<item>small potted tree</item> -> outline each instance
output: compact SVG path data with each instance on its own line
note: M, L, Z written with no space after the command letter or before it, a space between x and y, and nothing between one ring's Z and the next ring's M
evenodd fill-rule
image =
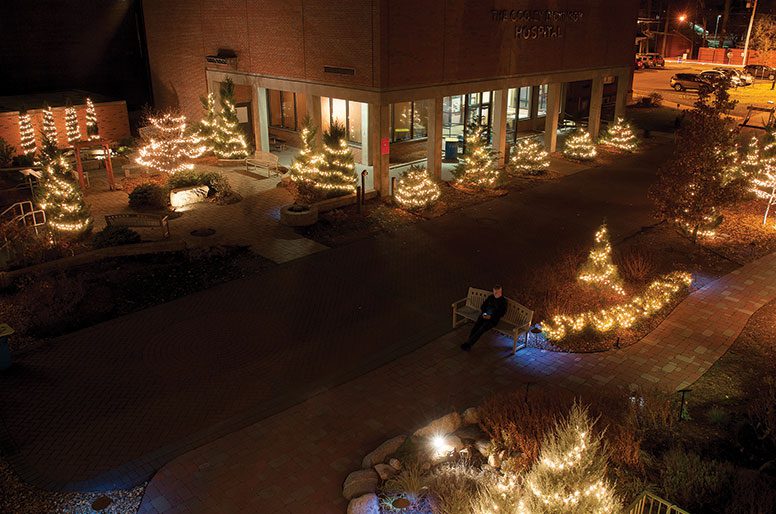
M316 185L322 161L322 157L318 150L316 140L317 128L313 126L311 119L308 115L304 120L301 135L303 149L295 158L288 174L289 181L288 188L294 198L294 203L280 208L280 218L282 223L289 226L308 226L317 222L318 216L318 209L312 204L320 198Z

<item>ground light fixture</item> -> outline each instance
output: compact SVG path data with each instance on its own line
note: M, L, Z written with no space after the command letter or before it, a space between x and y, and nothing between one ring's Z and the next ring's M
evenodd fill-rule
M448 442L445 436L437 434L432 437L430 441L431 447L433 451L433 458L438 459L443 458L449 456L454 449Z

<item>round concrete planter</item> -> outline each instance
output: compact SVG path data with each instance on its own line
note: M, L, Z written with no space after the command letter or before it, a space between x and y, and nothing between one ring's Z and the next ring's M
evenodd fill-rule
M288 226L297 227L309 226L316 223L318 219L318 210L316 206L309 206L294 204L281 207L280 212L280 222Z

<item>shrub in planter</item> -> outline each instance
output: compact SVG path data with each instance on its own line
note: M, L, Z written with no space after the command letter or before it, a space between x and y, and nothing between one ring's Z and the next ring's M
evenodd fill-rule
M129 195L129 206L135 209L166 209L168 201L166 189L156 184L147 183L137 186Z
M138 243L141 239L139 234L127 227L110 227L110 226L95 234L93 241L93 246L96 248L103 248Z

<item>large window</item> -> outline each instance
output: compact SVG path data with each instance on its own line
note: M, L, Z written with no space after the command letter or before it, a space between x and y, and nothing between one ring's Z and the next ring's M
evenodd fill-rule
M547 110L547 106L548 84L538 86L538 105L537 116L539 117L546 116Z
M506 130L507 141L513 143L516 141L519 121L530 119L531 115L531 86L517 88L512 88L508 90Z
M392 104L391 113L391 142L396 142L427 137L428 113L429 115L428 104L426 101L417 101L415 102L401 102Z
M297 111L297 101L296 94L291 92L275 90L267 90L267 96L270 125L271 127L282 128L290 130L298 130Z
M491 113L492 91L445 97L443 98L443 135L445 139L456 138L459 142L459 153L464 151L466 136L468 132L468 124L479 123L484 129L483 134L487 141L491 141L491 128L492 124Z
M362 141L362 123L361 116L362 114L361 103L357 102L325 97L321 97L322 130L325 131L335 122L342 124L345 128L349 142L360 144Z

